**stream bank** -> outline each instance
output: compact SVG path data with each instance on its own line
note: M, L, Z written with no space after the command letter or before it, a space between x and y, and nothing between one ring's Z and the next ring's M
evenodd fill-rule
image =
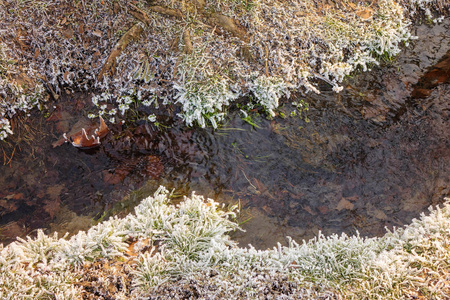
M251 115L254 126L244 121L240 112L235 110L221 129L190 129L160 112L161 127L142 120L130 125L110 125L110 134L99 148L86 151L77 149L66 143L55 148L51 145L73 127L95 125L99 121L85 119L81 113L91 105L91 94L71 93L56 103L45 119L36 112L28 122L17 120L17 128L24 128L14 148L5 156L1 180L1 241L8 244L18 236L24 236L39 228L75 233L104 218L106 212L129 209L141 199L153 193L160 184L174 189L178 196L189 195L192 190L230 205L239 204L241 208L240 222L247 233L235 233L234 237L244 246L249 243L260 249L268 248L290 236L297 240L313 238L320 230L325 234L345 232L352 235L357 229L362 235L378 236L384 233L384 229L409 223L430 205L442 203L449 190L448 77L435 86L426 86L424 77L433 65L446 66L441 60L449 50L449 19L435 26L421 25L414 29L419 38L391 63L347 79L344 91L336 95L325 82L320 95L298 94L280 108L277 118L270 120L255 113ZM281 118L281 111L286 117L298 109L289 103L296 100L309 103L309 110L294 117ZM412 92L429 88L425 98L413 97ZM138 190L124 201L124 197L132 190Z

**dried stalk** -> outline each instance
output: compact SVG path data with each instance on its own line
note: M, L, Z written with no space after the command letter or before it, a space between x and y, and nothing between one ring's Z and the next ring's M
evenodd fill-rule
M150 22L150 19L145 12L135 6L131 4L129 4L130 11L129 9L130 14L134 16L137 19L142 22L147 26L149 26Z
M166 15L178 18L179 19L181 19L183 16L181 12L177 9L172 9L156 5L154 6L150 6L149 8L151 11Z
M190 33L188 29L186 29L183 33L184 48L184 52L187 54L191 54L193 50L193 46L191 40Z
M115 74L116 60L117 58L127 46L130 42L139 38L143 31L143 27L139 23L134 25L122 36L113 49L107 59L101 70L98 75L97 80L101 81L106 74L111 76Z
M209 22L214 26L218 26L227 31L234 36L246 42L250 41L249 40L247 33L241 26L237 25L235 20L234 19L221 14L215 13L213 13L208 19Z

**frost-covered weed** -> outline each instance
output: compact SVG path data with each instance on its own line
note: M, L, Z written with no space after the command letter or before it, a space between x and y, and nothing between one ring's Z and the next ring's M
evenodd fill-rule
M8 119L4 118L1 118L0 121L0 140L4 140L8 135L13 134L13 132L11 129L10 123Z
M427 295L443 295L446 288L435 284L433 293L420 276L423 270L417 267L441 266L441 276L445 276L445 268L448 264L450 233L450 206L447 202L445 209L432 210L429 217L422 216L421 221L415 220L412 225L405 228L419 243L412 246L410 239L404 234L402 229L397 229L382 238L364 238L357 236L335 235L328 237L321 235L310 241L300 245L292 241L286 247L280 245L272 250L257 250L253 248L239 248L234 245L226 245L219 241L211 241L208 248L199 251L198 257L191 257L172 251L170 247L164 249L165 262L158 266L165 265L166 274L158 268L159 274L163 274L157 279L153 277L152 282L166 282L168 278L182 274L196 280L202 276L207 276L208 270L218 274L212 278L208 277L208 282L216 287L216 291L233 297L252 297L258 294L258 289L277 274L285 274L300 286L307 289L303 293L317 296L317 285L321 286L319 294L334 290L347 297L357 299L363 297L374 299L384 298L399 299L414 294L415 289L420 289ZM422 244L424 239L433 241L433 237L425 230L431 223L439 228L434 237L440 241L432 244L436 247L429 249L429 253L418 255L411 248L415 249ZM137 276L136 282L141 282L145 278ZM159 257L150 261L146 267L154 263ZM141 260L140 269L146 262ZM417 229L423 233L412 232ZM443 210L447 213L442 215Z
M79 290L73 284L76 278L72 271L64 264L53 263L61 248L60 242L57 238L57 235L49 236L45 235L41 230L38 230L36 238L19 239L5 248L0 244L0 299L73 299L80 296Z
M319 233L317 237L300 245L291 240L289 247L279 247L280 261L283 265L291 268L291 274L297 274L310 281L317 282L324 281L328 284L332 283L341 286L354 279L364 277L365 273L365 262L374 260L379 252L381 246L376 239L365 239L358 236L359 235L349 237L344 234L340 236L334 235L326 237Z
M167 229L168 237L164 246L167 255L186 255L189 260L197 260L202 252L210 248L212 243L223 244L233 244L229 239L226 233L234 229L238 226L226 218L227 214L217 214L217 203L210 200L205 206L203 198L194 195L190 198L187 198L178 208L173 220Z
M216 128L225 115L224 109L240 95L230 90L231 81L224 74L212 68L212 62L214 58L205 54L203 49L196 49L192 54L184 55L182 61L178 67L178 82L174 84L174 89L175 93L174 98L177 103L181 104L183 112L179 115L189 127L197 122L202 128L209 124Z
M133 283L133 286L141 290L147 290L159 285L165 282L170 279L170 275L167 272L167 265L168 263L160 253L154 253L155 248L151 248L151 250L144 254L140 254L137 264L133 272L135 279Z
M9 120L12 116L21 111L27 113L37 105L44 95L44 88L42 84L36 80L38 72L30 67L19 68L17 61L11 57L10 50L6 44L0 42L0 141L5 139L9 135L13 134Z
M406 43L413 38L409 30L410 22L403 15L403 7L390 0L379 0L379 9L376 13L376 18L372 25L372 30L371 37L365 44L369 50L374 52L380 56L384 55L390 57L397 55L401 51L400 47L401 43Z
M135 209L135 215L129 215L125 220L125 226L130 232L133 237L150 237L155 241L161 241L160 250L164 255L166 270L160 274L170 275L191 273L199 270L206 265L201 259L202 255L216 244L228 246L235 245L226 233L237 228L237 224L228 219L234 217L234 211L226 212L219 210L218 203L194 194L176 206L167 205L168 190L159 189L154 196L146 199ZM147 286L153 282L145 277L148 273L149 265L155 264L155 260L161 260L161 257L151 258L147 255L140 258L139 269L142 274L136 280L136 286ZM165 276L157 280L162 282L166 280ZM150 282L145 284L142 282Z
M252 247L241 248L226 234L231 230L238 229L238 225L231 220L234 216L233 212L225 212L219 209L219 204L194 194L176 206L169 204L170 193L162 187L153 196L145 199L135 208L135 212L122 219L116 217L95 226L86 232L81 232L69 239L45 235L42 231L38 231L36 238L21 239L5 247L0 245L0 299L46 299L52 295L58 299L69 299L78 297L82 291L75 284L77 277L83 273L83 263L100 259L129 261L131 285L128 295L137 298L153 293L175 281L177 285L191 282L205 282L207 287L214 287L210 295L232 298L254 298L264 294L267 286L273 286L288 281L291 285L289 295L308 297L341 297L351 299L402 299L410 297L445 298L449 291L447 276L450 264L450 199L440 208L433 208L428 215L423 214L406 227L394 230L379 238L363 238L359 236L335 235L327 237L320 234L310 241L299 244L291 239L287 246L279 245L271 250L258 250ZM134 247L135 255L130 254L130 239L138 245Z
M92 261L99 257L108 258L123 256L123 251L127 248L127 244L123 241L127 238L127 232L120 230L117 218L111 218L111 219L95 226L86 232L82 231L72 237L68 240L61 240L61 250L58 254L58 260L70 263L76 265L81 265L87 261Z
M66 90L96 91L92 101L97 107L96 111L86 113L93 117L100 115L113 122L133 116L141 104L152 115L148 107L177 103L181 108L180 116L188 126L195 125L217 127L226 114L226 108L239 96L258 94L257 101L273 116L281 98L288 90L297 89L320 92L316 80L328 82L336 93L343 89L341 83L345 77L358 69L367 70L382 58L389 58L399 53L402 44L412 39L408 12L423 10L428 11L435 6L442 10L448 9L448 1L434 0L378 0L368 6L363 2L343 2L338 5L318 5L314 0L293 0L288 3L278 0L252 1L206 1L203 11L181 1L160 0L157 4L179 10L184 18L174 18L152 11L145 0L138 1L134 4L147 14L149 21L138 40L129 44L117 58L114 75L97 78L109 54L121 37L136 21L127 8L129 4L123 0L101 4L97 1L84 2L62 1L57 2L19 1L6 0L9 10L0 11L1 36L18 28L33 28L19 37L27 42L27 48L4 38L0 47L0 121L0 139L12 133L6 121L18 111L32 109L43 96L43 81L54 98ZM210 24L204 11L221 13L234 19L246 36L238 37ZM51 25L56 16L67 15L65 9L72 6L83 11L84 19L72 13L56 27ZM189 55L184 51L185 43L182 37L185 31L189 31L193 50ZM25 79L34 79L24 87L20 77L21 72L26 75ZM26 67L17 65L18 61L27 61ZM68 24L78 24L73 28L67 28Z
M274 110L279 107L279 102L280 98L284 95L289 95L289 90L287 85L282 79L273 77L269 77L262 75L253 80L253 81L250 85L250 90L253 94L260 105L266 109L269 114L273 117L276 115Z
M22 262L28 264L28 268L46 268L51 260L54 259L56 253L58 253L61 249L61 245L56 233L52 236L47 236L40 228L37 232L37 238L26 237L26 240L19 237L16 239L19 241L12 245L12 247L20 258Z

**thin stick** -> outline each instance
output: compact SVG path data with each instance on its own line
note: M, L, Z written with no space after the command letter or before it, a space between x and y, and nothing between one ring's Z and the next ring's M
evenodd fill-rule
M16 148L16 146L15 146L12 153L10 158L8 162L7 161L6 165L10 164L11 161L14 155Z
M251 182L247 177L244 171L242 170L241 170L244 176L251 186L257 191L259 190L251 183Z

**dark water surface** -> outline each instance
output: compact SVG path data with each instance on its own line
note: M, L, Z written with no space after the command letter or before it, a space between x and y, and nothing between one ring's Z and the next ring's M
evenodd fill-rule
M320 95L298 95L289 101L279 110L287 116L296 109L290 102L303 100L310 105L309 111L299 116L269 120L255 114L251 117L257 128L243 121L239 112L232 113L224 126L220 130L186 128L177 123L168 128L160 128L142 121L130 126L111 126L111 132L99 148L87 151L77 149L68 144L53 148L52 144L73 127L95 125L96 121L83 120L82 116L88 107L89 95L72 94L59 101L46 119L37 113L30 121L16 121L17 130L26 132L17 143L3 147L4 165L0 167L0 239L6 243L42 227L63 232L85 229L108 212L127 210L141 198L152 194L160 184L173 188L178 195L189 195L193 190L229 205L239 203L242 209L239 219L246 232L232 234L243 246L249 243L258 248L267 248L284 241L287 235L299 240L311 238L320 231L326 234L346 232L352 235L357 230L363 235L372 236L383 235L385 227L402 226L421 214L428 206L442 203L450 191L449 105L450 91L449 72L442 71L438 77L427 74L450 49L449 20L435 27L420 26L415 29L420 39L391 64L349 79L343 92L335 95L325 84Z

